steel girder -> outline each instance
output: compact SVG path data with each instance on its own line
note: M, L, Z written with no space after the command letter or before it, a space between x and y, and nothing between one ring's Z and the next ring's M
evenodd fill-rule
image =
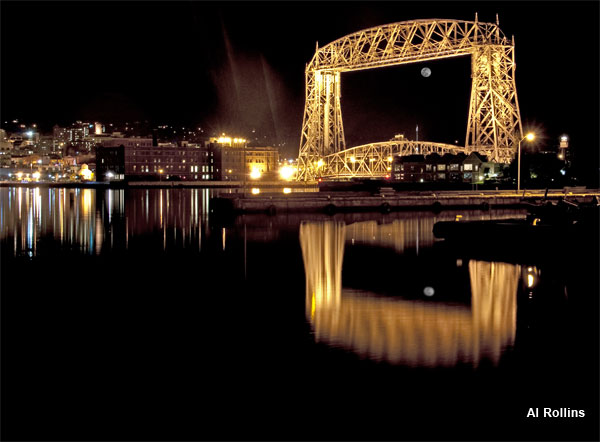
M433 153L442 155L446 153L467 153L467 149L462 147L439 143L404 140L368 144L351 148L325 156L313 165L319 177L339 177L343 178L364 177L384 177L391 173L393 157L417 154L427 155Z
M473 81L465 148L467 152L476 151L486 154L493 160L501 162L510 162L522 133L515 83L514 41L509 41L500 30L497 24L479 22L476 17L474 22L442 19L418 20L395 23L363 30L343 37L317 50L305 71L306 79L305 105L298 163L298 180L313 180L332 168L323 168L324 157L343 152L346 147L341 112L340 73L465 55L472 55L472 75ZM334 166L347 171L349 165ZM376 143L382 147L387 143Z

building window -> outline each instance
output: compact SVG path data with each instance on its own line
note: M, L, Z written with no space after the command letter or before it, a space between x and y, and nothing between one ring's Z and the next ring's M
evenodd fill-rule
M438 171L441 171L446 170L446 165L444 164L439 164L437 167Z
M474 165L470 164L464 164L464 170L466 171L470 171L472 170L472 166Z

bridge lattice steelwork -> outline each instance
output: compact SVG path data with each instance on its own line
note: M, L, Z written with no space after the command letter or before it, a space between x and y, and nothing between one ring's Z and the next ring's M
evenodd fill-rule
M390 175L393 157L398 155L402 156L414 154L427 155L433 153L442 155L446 153L456 153L460 152L467 153L467 149L457 146L439 143L403 140L368 144L348 149L328 155L317 161L316 168L318 172L322 170L321 177L369 177Z
M465 21L442 19L415 20L390 24L363 30L343 37L317 50L305 71L306 79L305 106L298 163L298 180L311 180L323 176L384 176L388 167L379 161L387 155L382 151L389 148L390 143L380 143L354 148L360 151L381 148L381 154L358 155L358 151L345 153L346 147L341 111L341 73L459 56L470 55L472 84L465 147L428 142L430 151L480 152L493 161L507 163L514 157L518 140L523 137L515 81L514 37L510 42L500 30L498 24L479 22L476 15L475 21ZM414 153L413 146L409 143L395 153L400 155ZM354 157L354 165L341 162L343 158L349 160ZM360 173L352 172L359 169Z

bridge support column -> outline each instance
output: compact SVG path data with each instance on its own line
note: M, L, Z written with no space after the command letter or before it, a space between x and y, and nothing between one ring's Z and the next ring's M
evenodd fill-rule
M520 114L517 99L515 79L514 46L485 44L474 48L472 55L472 85L466 142L467 151L476 151L487 156L490 161L505 163L509 163L514 156L517 144L522 132Z
M323 166L318 162L325 156L345 149L345 142L341 111L341 91L340 82L341 76L339 71L306 70L306 100L299 159L299 179L305 180L312 180L320 176L319 169Z

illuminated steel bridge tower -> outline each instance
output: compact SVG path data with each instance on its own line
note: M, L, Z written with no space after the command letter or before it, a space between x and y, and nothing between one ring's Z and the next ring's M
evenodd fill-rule
M516 92L514 42L507 39L496 24L479 22L476 14L475 21L465 21L441 19L416 20L389 24L359 31L341 38L317 50L305 71L306 79L305 105L298 162L298 179L303 181L324 177L384 176L389 170L391 156L398 155L477 151L487 156L491 161L509 163L514 156L518 142L522 137L521 119ZM344 134L341 111L341 73L459 56L470 55L472 84L465 147L439 143L402 140L368 144L347 149Z

